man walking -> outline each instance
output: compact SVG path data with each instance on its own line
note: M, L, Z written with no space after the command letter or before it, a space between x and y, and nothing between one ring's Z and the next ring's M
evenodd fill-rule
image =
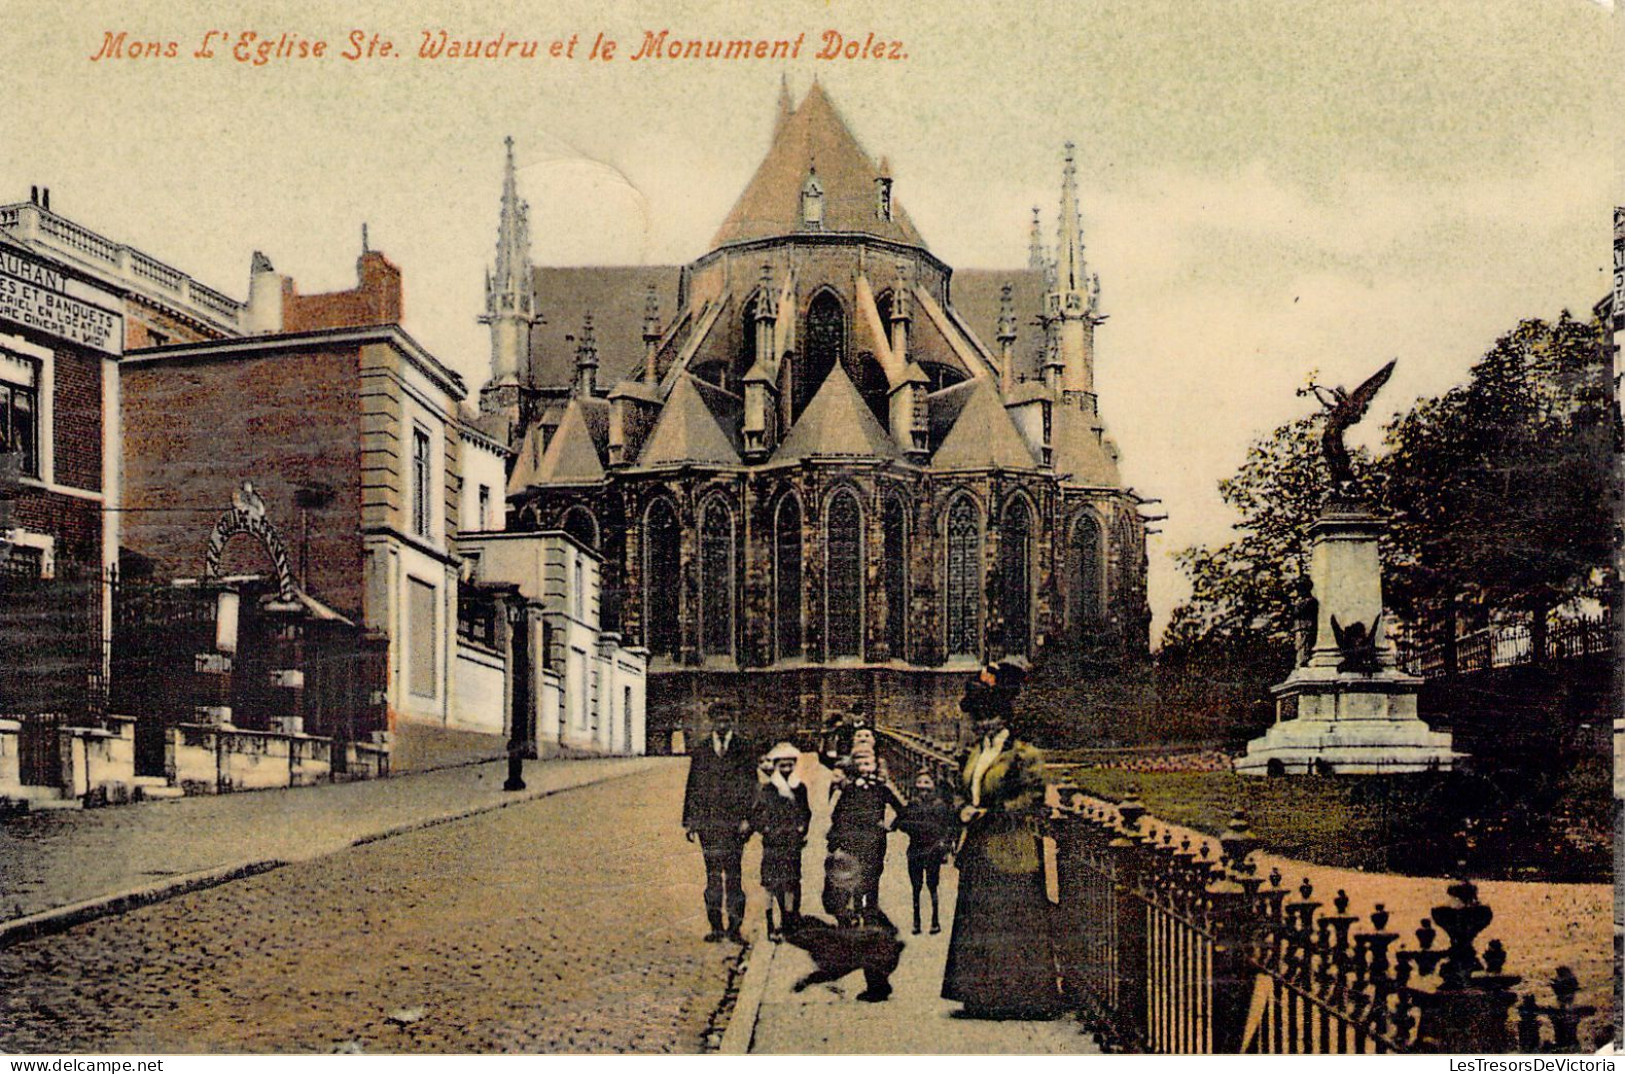
M736 714L731 702L717 701L709 709L711 733L700 738L692 751L684 799L683 822L689 841L699 840L706 869L705 905L710 929L704 940L715 943L725 937L739 943L746 902L741 876L741 859L757 784L755 751L734 728Z

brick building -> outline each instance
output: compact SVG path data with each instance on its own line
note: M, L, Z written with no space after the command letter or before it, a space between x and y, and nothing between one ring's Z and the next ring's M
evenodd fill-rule
M464 387L459 377L398 327L403 289L399 270L380 252L367 250L358 259L356 289L306 296L257 254L241 323L252 334L131 350L121 362L125 554L162 579L200 575L211 525L246 480L253 483L270 520L288 543L299 587L348 620L385 632L391 641L389 707L400 718L449 723L459 564L451 549L460 527ZM234 540L225 546L221 575L268 574L276 568L261 543Z
M515 728L526 742L558 723L559 707L590 708L586 682L571 684L545 653L550 594L487 568L477 573L461 541L466 533L493 539L505 528L501 504L509 452L464 409L464 382L398 326L403 306L401 273L383 254L365 248L357 263L357 286L349 291L304 296L261 255L256 255L239 337L132 350L121 363L126 557L162 579L199 575L210 524L248 481L288 546L298 589L329 611L388 639L387 702L391 729L414 725L505 736ZM261 543L233 540L213 568L219 576L270 575L278 569ZM642 702L641 661L598 633L596 616L578 622L609 661L636 665L638 705ZM625 735L598 748L621 751L642 746ZM512 651L515 637L529 647L521 666ZM516 691L515 673L531 679Z
M32 400L38 408L33 427L22 429L23 492L13 504L16 552L49 572L59 556L76 563L112 566L118 557L119 387L116 362L126 349L228 336L240 332L241 304L145 253L113 241L51 211L49 190L36 187L27 201L0 206L0 239L10 278L0 321L12 335L7 349L20 364L7 364L8 415L18 414L17 400ZM20 353L31 347L53 353Z
M826 711L862 696L889 720L950 724L964 671L1008 654L1040 659L1059 648L1116 658L1147 650L1143 501L1122 483L1093 389L1094 331L1101 321L1096 280L1086 267L1070 146L1063 179L1057 247L1052 258L1034 228L1030 265L1012 273L957 273L930 252L896 196L890 168L864 152L817 83L797 109L783 98L771 148L704 255L682 267L531 269L526 208L517 198L511 142L485 320L492 328L492 376L480 395L486 419L502 421L517 455L508 488L512 529L566 531L603 555L606 623L651 651L650 741L666 740L699 700L734 695L751 720L780 729L815 726ZM1017 324L1036 319L1041 329L1024 337Z
M6 538L13 569L24 566L36 575L52 576L59 560L99 569L111 539L103 530L104 491L110 486L107 399L116 397L116 363L125 343L121 296L61 260L38 252L0 229L0 449L13 454L18 486L9 503Z
M5 484L0 626L9 641L0 669L0 797L39 800L275 785L388 770L388 730L410 726L475 732L496 740L460 748L493 753L513 738L534 749L642 750L643 657L598 628L596 588L590 601L550 580L538 588L475 574L458 538L500 536L509 449L467 408L462 380L402 330L402 274L364 241L354 289L307 295L256 252L245 303L51 211L48 192L36 189L28 202L0 207L0 456L20 473ZM592 677L569 676L569 653L584 645L594 653ZM53 578L73 566L76 590ZM589 733L565 733L571 712ZM571 643L552 652L553 626ZM104 569L117 566L121 581L104 585Z

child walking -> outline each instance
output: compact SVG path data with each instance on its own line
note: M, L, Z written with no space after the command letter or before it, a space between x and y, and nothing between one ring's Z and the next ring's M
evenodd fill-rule
M763 762L771 762L771 770L763 766L768 778L758 789L751 813L751 825L762 837L761 883L769 897L766 912L768 937L771 942L780 942L784 928L800 917L802 890L801 858L811 814L807 789L795 772L800 752L790 742L780 742L766 756Z
M828 840L830 850L845 850L855 861L860 872L857 906L860 919L878 908L878 889L884 864L887 830L886 809L889 805L895 813L902 813L902 801L879 774L875 754L855 749L852 774L836 786L838 796L832 811Z
M908 834L907 865L912 890L913 934L921 933L921 886L929 891L931 907L930 933L936 934L941 932L939 913L939 885L941 868L958 833L959 823L956 809L939 792L930 770L922 770L915 779L913 795L894 823L894 828Z

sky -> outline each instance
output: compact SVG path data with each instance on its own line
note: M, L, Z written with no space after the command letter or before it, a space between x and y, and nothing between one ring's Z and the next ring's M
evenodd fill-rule
M0 80L11 117L0 153L0 201L26 200L31 184L51 187L53 210L245 299L251 252L261 249L306 292L352 287L361 230L404 271L407 330L477 387L487 377L489 338L476 321L495 240L504 136L513 135L537 264L683 263L700 255L767 148L781 76L798 99L817 76L870 155L889 157L898 197L934 252L954 267L1024 266L1031 206L1039 205L1052 244L1064 142L1075 141L1087 252L1109 319L1097 332L1097 389L1126 481L1168 515L1149 545L1155 632L1187 589L1171 558L1182 547L1227 540L1233 521L1215 486L1240 465L1251 439L1312 408L1294 393L1308 378L1350 386L1393 357L1399 366L1355 438L1371 444L1390 415L1459 381L1494 339L1521 319L1587 311L1609 288L1616 67L1611 10L1590 0L1456 0L1422 3L1125 0L964 5L797 0L774 3L513 3L276 3L31 5L0 33ZM683 37L806 38L800 58L788 61L631 60L645 31ZM324 57L240 63L214 37L211 57L196 57L207 31L328 43ZM540 42L536 59L420 59L424 33ZM902 59L817 60L825 32L901 43ZM175 44L176 56L92 60L110 31ZM391 42L397 55L344 59L353 32ZM587 57L598 33L620 44L609 62ZM574 57L548 57L549 43L576 35Z

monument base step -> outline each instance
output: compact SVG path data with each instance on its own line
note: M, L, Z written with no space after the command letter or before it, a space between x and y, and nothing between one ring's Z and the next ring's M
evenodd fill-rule
M1396 774L1451 770L1462 755L1453 751L1449 733L1431 731L1422 720L1356 720L1334 721L1298 720L1279 723L1250 743L1246 754L1235 761L1236 772L1251 775L1268 775L1272 766L1284 774L1301 774L1330 771L1335 774Z

